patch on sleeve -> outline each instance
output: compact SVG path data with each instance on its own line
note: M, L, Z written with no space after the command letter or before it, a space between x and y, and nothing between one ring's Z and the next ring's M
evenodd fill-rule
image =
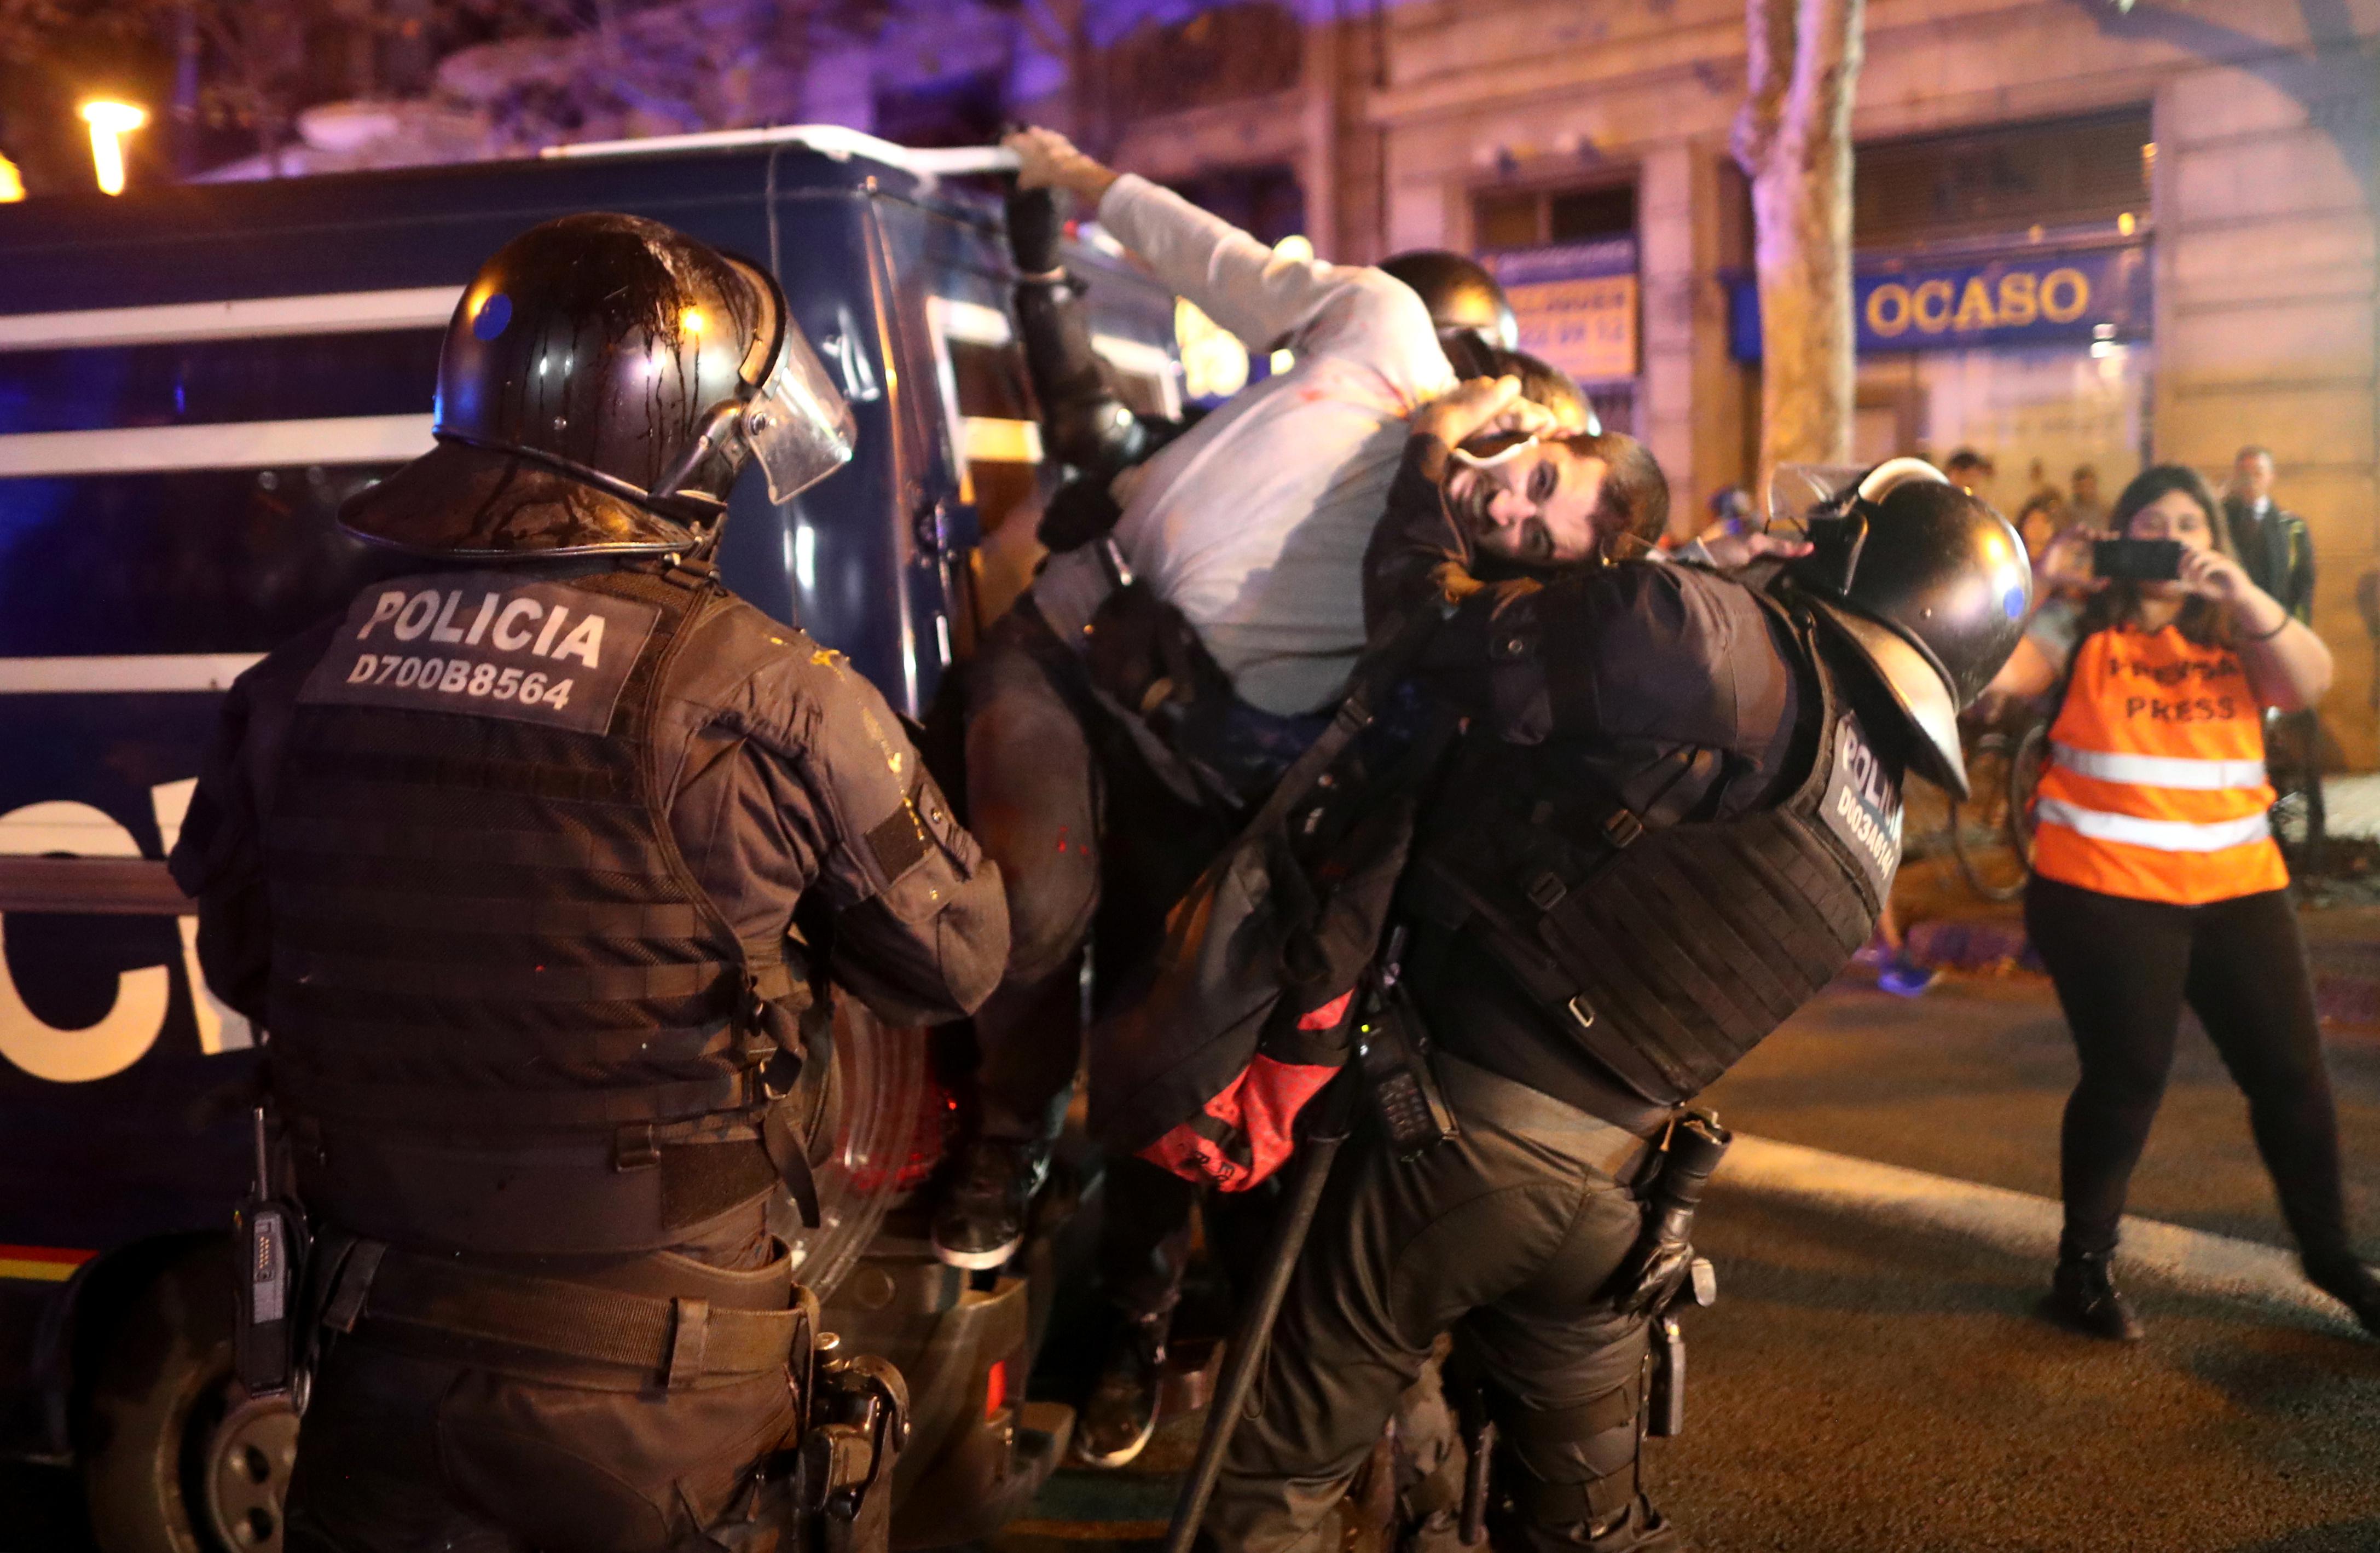
M927 855L931 844L910 802L905 801L866 835L870 849L887 881L897 881Z
M1900 859L1903 818L1900 784L1873 751L1856 717L1846 713L1836 729L1833 766L1820 809L1822 820L1845 843L1880 893L1888 888Z
M595 733L605 729L629 672L660 616L651 605L495 570L394 581L360 593L298 696L302 703L332 703L498 717Z

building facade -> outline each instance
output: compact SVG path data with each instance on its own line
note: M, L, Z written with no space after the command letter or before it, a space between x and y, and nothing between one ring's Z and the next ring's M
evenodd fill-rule
M2278 498L2311 522L2320 569L2315 621L2340 662L2325 719L2348 766L2380 765L2372 637L2355 603L2357 578L2380 561L2380 367L2374 361L2380 321L2380 0L2143 0L2127 13L2108 0L1870 0L1855 117L1860 452L1977 450L1997 467L1988 493L2011 516L2041 483L2068 492L2077 467L2094 466L2106 501L2146 461L2180 460L2221 480L2242 444L2269 446L2280 470ZM1749 474L1757 429L1756 320L1744 315L1751 242L1747 189L1728 147L1746 74L1742 0L1423 0L1233 8L1274 14L1266 59L1241 67L1253 87L1121 100L1104 129L1115 161L1185 188L1294 174L1305 230L1326 255L1358 260L1424 245L1489 255L1521 300L1530 341L1585 378L1607 418L1645 438L1673 477L1683 512Z

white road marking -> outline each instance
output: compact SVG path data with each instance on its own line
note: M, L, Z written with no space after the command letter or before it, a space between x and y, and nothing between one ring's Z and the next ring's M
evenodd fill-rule
M2060 1204L2027 1193L1738 1133L1715 1179L1726 1187L1763 1198L1925 1231L1953 1234L2012 1254L2039 1259L2046 1291L2062 1223ZM2342 1331L2362 1333L2341 1305L2307 1283L2294 1254L2281 1249L2129 1215L2123 1220L2116 1271L2192 1292L2235 1298L2305 1314Z

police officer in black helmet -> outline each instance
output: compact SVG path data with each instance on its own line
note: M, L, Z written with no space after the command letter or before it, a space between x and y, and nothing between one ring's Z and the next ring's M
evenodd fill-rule
M1420 295L1459 378L1492 375L1481 350L1511 352L1518 348L1518 321L1501 287L1487 268L1469 256L1445 250L1412 250L1389 257L1377 266Z
M1202 1530L1214 1546L1258 1553L1319 1548L1334 1505L1440 1334L1453 1333L1454 1368L1475 1377L1499 1432L1488 1517L1498 1547L1616 1552L1684 1546L1638 1480L1649 1316L1676 1289L1691 1253L1631 1189L1680 1109L1815 992L1867 937L1898 863L1903 773L1962 788L1955 715L2013 648L2031 596L2023 547L2003 520L1914 459L1880 467L1811 523L1812 542L1734 573L1628 556L1631 539L1597 492L1611 471L1523 441L1455 452L1473 433L1516 420L1510 385L1473 384L1423 414L1367 561L1368 605L1383 626L1422 610L1443 613L1416 677L1431 697L1469 717L1423 815L1398 900L1403 978L1456 1133L1401 1160L1379 1129L1359 1128L1332 1176L1256 1387L1264 1407L1240 1422ZM1591 528L1593 554L1560 572L1510 556L1509 535L1529 524ZM1457 1492L1417 1504L1447 1535Z
M957 1018L990 991L1007 948L1000 881L925 776L888 705L844 660L722 590L709 560L738 471L756 461L781 502L849 459L855 428L769 275L650 220L582 214L539 226L498 252L463 295L441 359L435 449L348 503L341 521L359 536L422 556L418 574L366 589L345 615L279 648L236 683L172 867L200 904L200 946L210 985L263 1028L278 1135L271 1190L303 1201L316 1231L295 1324L314 1372L285 1521L291 1549L619 1549L780 1546L779 1488L761 1468L819 1417L812 1324L770 1209L808 1191L807 1136L828 1116L811 977L831 977L897 1021ZM871 1381L895 1407L897 1376Z

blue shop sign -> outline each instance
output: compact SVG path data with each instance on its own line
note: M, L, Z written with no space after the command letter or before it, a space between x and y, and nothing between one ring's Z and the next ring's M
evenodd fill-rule
M1857 351L1863 354L1973 346L2146 337L2151 328L2150 275L2146 245L1949 263L1891 262L1862 265L1853 275ZM1751 275L1730 275L1730 351L1736 360L1750 362L1760 359L1760 322L1756 282Z

